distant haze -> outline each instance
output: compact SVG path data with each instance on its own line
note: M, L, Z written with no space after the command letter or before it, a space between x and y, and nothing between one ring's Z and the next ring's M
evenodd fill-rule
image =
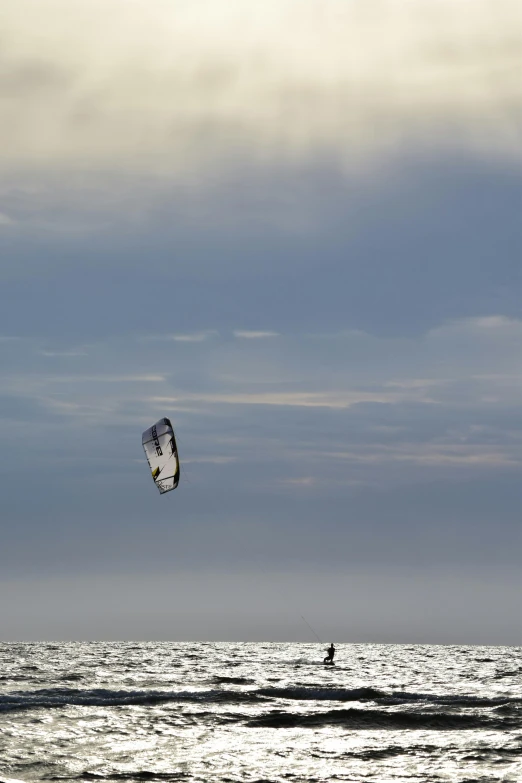
M303 614L324 641L521 644L521 407L522 5L517 1L281 0L266 3L171 0L3 0L0 89L0 639L190 639L315 641ZM164 414L174 422L182 466L180 487L162 498L154 487L141 446L141 432Z

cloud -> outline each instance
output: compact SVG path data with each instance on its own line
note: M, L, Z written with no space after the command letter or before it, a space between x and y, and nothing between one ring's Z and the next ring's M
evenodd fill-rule
M226 465L235 463L238 458L230 456L209 455L207 456L194 457L188 458L184 458L183 463L186 464L206 464L204 463L219 465Z
M416 378L410 379L388 381L384 383L385 387L405 389L427 389L439 386L444 386L451 382L450 379L428 378Z
M167 404L185 400L192 402L199 402L230 405L264 405L268 406L345 409L363 403L372 403L391 404L403 401L407 398L403 394L366 391L340 392L331 393L325 392L273 392L217 393L205 394L193 393L172 398L168 397L152 397L151 402ZM425 398L423 402L430 403L435 402L429 398Z
M446 323L431 330L430 333L436 335L457 332L465 332L473 334L490 334L493 336L506 336L511 335L517 337L522 337L522 320L515 318L511 318L501 315L489 315L489 316L466 318Z
M235 337L245 339L261 339L274 337L279 336L277 332L271 331L257 331L239 330L235 330L233 333Z
M55 357L58 358L73 358L86 356L88 355L86 351L78 350L51 351L46 350L39 351L40 355L51 358Z
M196 4L117 0L50 0L40 10L31 0L7 0L3 7L3 57L0 93L10 120L0 128L1 167L21 170L33 166L56 171L74 166L176 175L212 167L233 152L265 163L267 158L294 161L330 154L357 168L363 155L373 156L412 144L464 145L487 157L502 155L520 161L521 44L519 0L497 0L493 10L490 0L461 3L436 0L405 4L399 0L378 0L371 4L316 0L298 6L290 0L273 0L254 12L252 5L235 0L218 7L210 1Z
M482 447L477 448L477 444L458 445L452 444L406 444L400 443L392 446L374 445L370 447L359 447L356 451L320 452L316 456L325 458L365 464L390 462L411 463L415 465L467 467L482 466L497 468L522 465L522 458L518 452L519 444L507 451L505 445L500 451Z
M43 406L59 414L66 416L74 415L75 416L81 415L87 413L91 413L96 410L95 406L89 406L87 407L79 403L48 397L39 397L38 400Z
M317 479L311 476L304 476L306 477L290 478L281 479L279 483L285 486L294 487L310 487L317 483Z
M206 341L209 337L219 334L213 330L207 330L205 331L201 331L190 333L169 334L161 335L151 335L140 338L141 340L146 342L151 341L158 341L186 343L200 343Z
M515 331L519 334L522 330L522 326L521 322L515 319L497 315L490 316L468 319L465 322L472 328L488 330L498 330L498 329Z
M0 227L12 226L15 225L15 221L6 214L2 212L0 212Z
M43 381L48 384L77 383L81 384L88 383L116 384L121 383L129 384L140 383L160 383L166 381L166 376L159 374L131 374L125 375L110 374L88 375L48 376Z
M15 351L5 358L1 389L9 394L46 396L49 390L66 394L77 401L101 396L115 403L134 400L134 404L156 410L171 406L188 411L205 410L225 415L223 408L255 407L343 411L389 406L420 405L427 407L467 406L471 410L494 399L516 406L519 399L520 375L513 372L522 336L522 322L497 316L486 319L465 319L444 324L415 339L382 338L355 331L337 335L281 337L277 340L227 340L212 330L147 338L135 342L131 339L89 345L89 353L81 348L49 350L32 343L34 350L45 359L66 359L82 356L81 372L49 372L49 361L27 373L25 354ZM187 341L202 343L196 364L192 356L173 347L176 366L175 374L165 372L165 349L153 345L167 340L177 345ZM5 346L16 345L14 337L1 338ZM110 392L107 386L126 386L126 391ZM143 384L154 387L151 394L144 395ZM394 422L381 422L390 432ZM215 337L208 345L205 338L211 333ZM143 372L134 372L136 365L144 368Z

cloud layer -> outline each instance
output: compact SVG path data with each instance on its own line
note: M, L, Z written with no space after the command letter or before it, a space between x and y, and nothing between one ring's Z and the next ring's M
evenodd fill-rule
M282 0L257 5L241 2L147 2L143 0L48 0L44 6L32 0L8 0L4 3L1 102L8 119L0 128L1 167L23 171L29 166L52 170L88 169L148 172L163 176L186 174L198 187L195 172L237 156L264 162L271 159L294 160L333 156L356 168L358 157L380 155L415 144L470 148L487 157L502 155L521 163L520 137L522 12L517 0L479 0L473 3L429 0L422 3L388 0L360 3Z
M328 484L371 485L404 480L403 465L409 465L408 481L455 475L461 469L469 477L504 468L515 469L520 463L520 430L509 417L519 408L522 377L516 368L522 333L522 322L504 317L466 319L447 324L415 339L379 338L360 332L273 337L269 340L247 340L215 332L211 342L149 340L138 337L63 350L42 349L34 340L1 342L4 371L0 384L4 412L12 411L4 426L42 429L38 440L44 441L49 428L59 427L63 437L71 438L69 457L73 457L75 439L109 431L136 432L161 415L171 415L186 440L185 456L189 462L228 466L228 481L232 481L239 460L246 479L249 458L253 479L262 463L269 483L274 475L296 488ZM120 454L125 466L137 456L133 448ZM32 356L32 372L26 372L27 355ZM116 443L109 451L118 454Z

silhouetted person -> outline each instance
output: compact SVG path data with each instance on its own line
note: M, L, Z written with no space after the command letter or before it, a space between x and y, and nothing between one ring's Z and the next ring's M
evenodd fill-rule
M333 641L330 646L326 651L328 655L324 658L323 663L328 663L333 664L333 660L335 652L335 649Z

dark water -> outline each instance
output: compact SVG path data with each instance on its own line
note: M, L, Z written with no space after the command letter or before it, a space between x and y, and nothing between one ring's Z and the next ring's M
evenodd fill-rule
M301 644L171 643L126 643L0 644L0 781L215 781L219 783L238 781L424 781L522 781L522 648L376 645L338 645L335 667L322 666L322 646Z

